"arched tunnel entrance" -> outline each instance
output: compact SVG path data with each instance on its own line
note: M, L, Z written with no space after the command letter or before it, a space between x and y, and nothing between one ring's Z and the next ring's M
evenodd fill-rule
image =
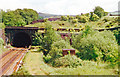
M32 44L32 40L28 34L24 32L18 32L20 33L16 33L13 38L13 42L12 46L17 47L28 47Z

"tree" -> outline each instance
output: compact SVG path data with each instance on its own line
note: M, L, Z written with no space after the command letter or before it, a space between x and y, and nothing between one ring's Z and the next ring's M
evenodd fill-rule
M16 26L24 26L25 25L25 21L22 17L22 16L18 14L14 17L15 25Z
M14 18L15 16L13 11L9 11L3 15L3 23L8 26L14 26L15 25Z
M22 26L30 24L31 22L38 19L38 14L35 10L31 9L22 9L24 10L20 9L18 9L14 11L9 10L8 9L6 13L3 12L2 19L3 19L3 23L7 26Z
M4 22L3 21L3 18L2 18L5 13L6 12L1 9L0 10L0 23Z
M104 9L99 6L97 6L96 8L95 6L94 13L94 14L98 15L100 18L104 16Z
M33 21L38 19L38 14L35 10L31 9L26 9L26 8L22 10L20 9L14 10L18 13L24 18L27 25L31 23Z
M52 47L51 46L53 43L54 42L61 40L61 38L59 34L58 34L53 30L51 25L46 25L45 32L45 33L42 37L41 34L38 33L36 37L37 37L38 40L37 40L41 46L42 48L41 49L46 57L47 53L48 54Z

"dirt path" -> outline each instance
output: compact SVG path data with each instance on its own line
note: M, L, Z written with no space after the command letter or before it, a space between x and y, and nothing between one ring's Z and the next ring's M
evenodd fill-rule
M43 59L43 55L42 52L29 52L27 55L27 56L24 61L25 61L24 64L25 62L24 66L28 72L32 75L49 75L49 72L46 71L46 69L48 70L52 69L50 68L51 67L47 68L48 66L48 65L44 63Z

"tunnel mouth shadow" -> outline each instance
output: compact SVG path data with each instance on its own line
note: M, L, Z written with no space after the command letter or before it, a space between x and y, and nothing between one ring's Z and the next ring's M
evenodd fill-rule
M13 38L13 42L12 46L17 47L25 47L26 48L27 47L28 48L32 43L31 39L32 40L30 37L31 36L24 32L18 32L20 33L16 33Z

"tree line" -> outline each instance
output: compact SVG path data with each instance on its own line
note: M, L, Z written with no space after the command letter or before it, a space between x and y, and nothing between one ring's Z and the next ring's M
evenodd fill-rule
M23 9L17 9L13 11L11 10L7 10L7 12L6 12L2 10L1 9L0 16L0 24L2 22L3 23L7 26L20 26L29 25L29 24L33 22L31 21L35 21L39 19L42 19L42 17L40 17L36 11L32 9L29 9L25 8ZM77 15L76 18L75 18L71 16L66 16L68 17L64 16L61 16L61 20L65 21L70 20L72 20L70 21L74 23L79 22L84 23L88 21L96 21L100 19L102 17L108 15L108 13L104 11L104 9L99 6L95 7L95 8L93 12L90 12L90 14L88 13L80 15Z
M23 8L25 9L17 9L13 11L11 10L7 10L7 12L6 12L2 10L1 11L2 19L0 19L2 22L3 23L7 26L20 26L29 25L31 22L36 20L40 18L38 14L35 10L31 9L29 9Z
M87 13L85 14L81 13L81 15L76 15L75 17L71 16L67 15L69 16L61 16L61 20L66 21L71 21L73 23L78 23L76 22L85 23L89 21L97 21L101 18L108 15L108 12L104 11L104 9L102 7L98 6L96 6L94 10L92 11L94 12Z

